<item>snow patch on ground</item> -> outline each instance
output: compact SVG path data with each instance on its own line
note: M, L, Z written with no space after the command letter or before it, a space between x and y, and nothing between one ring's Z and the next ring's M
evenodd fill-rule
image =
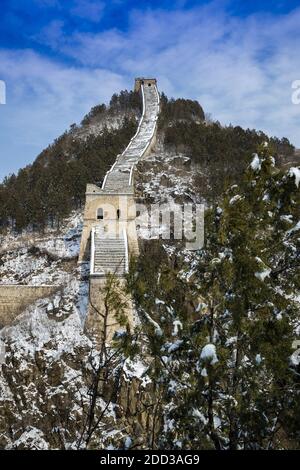
M80 212L73 212L69 218L63 223L60 232L49 229L43 237L30 233L14 236L9 232L1 241L1 257L0 274L1 284L43 285L47 284L61 286L65 285L68 281L70 268L64 262L75 260L78 255L79 251L82 228L82 216Z
M13 445L7 447L7 450L16 448L19 449L42 450L49 450L49 445L44 438L44 435L42 431L34 427L28 426L19 438L15 441Z
M141 360L137 358L134 360L129 359L131 358L127 358L124 363L123 368L123 372L124 370L126 380L131 380L134 378L141 380L141 385L144 387L149 383L152 381L146 373L148 369L148 366Z

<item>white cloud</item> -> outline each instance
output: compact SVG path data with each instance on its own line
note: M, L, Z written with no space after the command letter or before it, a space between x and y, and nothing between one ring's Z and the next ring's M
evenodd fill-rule
M70 13L81 18L86 19L93 22L99 22L102 17L105 6L105 4L98 0L75 0L75 4Z
M31 38L41 43L49 46L54 49L60 46L60 42L64 40L64 20L53 20L43 28L38 33Z
M19 51L11 52L0 49L0 76L5 78L7 89L7 104L0 107L1 132L0 151L1 157L0 178L11 171L15 171L26 163L31 162L37 154L57 137L74 122L79 122L86 113L97 103L107 101L115 91L132 86L120 75L101 68L90 69L70 67L55 63L40 56L30 51Z
M229 17L218 2L202 7L184 11L165 12L161 10L135 11L131 13L129 27L126 33L113 29L95 34L78 32L65 36L62 22L53 22L42 33L39 40L50 45L62 58L62 53L77 65L72 67L43 57L30 51L0 51L0 78L7 82L7 105L0 107L1 133L0 152L9 162L1 166L2 175L10 168L14 169L26 162L32 161L35 155L73 122L78 122L91 106L108 99L114 92L126 87L131 87L135 76L142 75L157 76L160 88L170 96L198 99L206 111L225 124L231 123L245 127L261 129L272 135L288 137L300 148L299 120L300 116L300 105L292 105L292 81L300 79L300 57L299 53L300 35L300 8L284 16L256 15L246 18Z
M259 128L273 135L287 136L300 147L299 122L300 108L291 103L291 83L300 77L300 58L299 53L300 29L300 8L284 16L254 15L247 18L234 18L227 15L220 7L219 2L214 2L206 6L186 11L165 12L160 10L144 12L136 11L132 13L130 27L126 34L117 30L110 30L95 34L76 33L59 47L64 53L86 66L100 66L109 67L125 75L154 75L158 77L160 88L172 95L199 99L204 108L223 123L230 123Z

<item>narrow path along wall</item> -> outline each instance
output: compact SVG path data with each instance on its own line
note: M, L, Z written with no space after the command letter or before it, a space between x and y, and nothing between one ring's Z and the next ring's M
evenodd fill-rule
M159 108L159 96L155 80L147 80L137 79L136 84L136 90L140 87L143 99L143 113L136 133L123 153L119 156L111 169L107 174L104 180L102 187L106 192L111 192L126 190L132 186L132 176L134 167L141 157L150 151L155 142L156 126Z
M135 90L141 92L143 101L143 111L137 131L122 154L118 155L112 168L107 172L101 188L91 184L87 185L85 209L84 214L84 224L79 257L79 263L90 260L90 305L86 325L89 330L93 329L93 334L100 331L103 323L103 313L105 309L103 303L103 290L107 273L112 273L120 278L120 284L124 283L124 276L128 270L129 256L138 254L138 243L135 222L136 215L133 180L135 166L141 158L150 153L156 142L156 133L159 110L159 94L157 88L156 79L139 78L135 80ZM127 313L128 321L132 322L132 304L129 298ZM109 332L110 338L117 326L113 320Z
M87 185L84 215L84 223L79 258L79 262L88 260L95 250L90 251L94 233L94 240L100 240L104 238L113 239L109 232L114 232L118 231L120 239L124 239L124 246L126 242L124 231L127 233L129 253L133 253L138 249L134 224L135 214L134 188L133 183L135 166L139 159L150 153L152 148L155 144L157 121L159 110L159 96L155 79L135 79L135 90L141 91L143 100L143 113L137 131L122 154L117 156L115 163L106 175L101 188L92 184ZM110 271L114 271L115 265L110 267L103 266L103 275ZM101 274L98 263L97 274ZM113 253L113 246L108 250ZM94 265L91 270L94 274Z

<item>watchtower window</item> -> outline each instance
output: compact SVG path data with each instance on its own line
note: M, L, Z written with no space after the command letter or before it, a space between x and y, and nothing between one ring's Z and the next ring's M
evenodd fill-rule
M97 220L103 220L104 216L103 218L103 210L102 208L98 208L97 211Z
M148 83L149 88L151 85L151 83Z
M120 209L117 209L117 219L121 218L120 217Z

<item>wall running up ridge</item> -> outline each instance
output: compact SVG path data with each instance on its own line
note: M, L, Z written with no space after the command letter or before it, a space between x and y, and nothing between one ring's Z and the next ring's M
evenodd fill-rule
M109 315L106 322L107 326L106 336L103 332L103 319L106 314L104 296L106 277L109 272L119 277L121 286L126 282L124 278L128 268L130 255L138 255L138 244L135 220L136 215L133 183L135 166L141 158L149 154L155 145L157 124L160 103L156 80L141 78L135 80L135 90L141 92L143 101L143 111L136 134L132 138L123 153L117 156L115 163L106 175L101 188L94 185L87 185L83 232L82 236L79 262L90 259L90 303L86 323L86 327L93 336L99 339L99 343L112 339L115 330L120 327L113 316ZM128 299L128 305L126 312L129 324L133 324L133 307L131 299Z
M155 139L157 121L159 109L159 96L157 88L156 81L150 80L137 79L137 83L140 83L140 88L143 100L143 113L137 131L122 154L117 158L115 163L105 177L102 187L106 192L113 192L125 190L131 187L133 183L132 178L134 167L141 157L145 156L146 153L150 151Z
M23 285L0 285L0 329L11 324L17 316L29 306L39 299L50 296L59 289L57 286L45 285L47 286Z
M83 232L81 242L79 262L90 260L90 306L88 314L87 323L95 326L98 334L101 328L95 319L95 312L99 321L99 311L103 311L103 291L106 275L110 272L116 274L120 279L122 285L125 281L124 277L128 269L129 255L138 255L138 245L135 221L135 207L133 182L135 165L143 157L150 153L156 141L156 130L159 111L159 95L155 79L140 78L135 80L135 90L141 92L143 101L143 111L137 131L122 154L118 155L115 163L106 175L101 188L95 185L87 185ZM0 285L0 328L11 324L18 315L28 306L40 298L50 296L57 290L57 286L5 285ZM109 319L108 327L111 335L116 327L115 319ZM109 227L110 223L117 226L117 236L110 236ZM131 322L133 308L130 299L126 314ZM104 206L103 219L99 220L97 210ZM134 209L129 214L128 210L129 206ZM110 206L111 210L105 210L106 205Z
M150 153L156 141L156 132L159 109L159 94L157 88L156 80L142 78L135 81L135 89L141 91L143 102L143 112L136 133L132 138L123 153L117 156L115 163L106 175L101 188L91 184L87 185L85 209L84 214L84 224L79 258L79 262L91 259L91 276L105 276L109 271L121 276L127 271L129 254L136 254L138 250L136 231L134 221L135 217L134 188L133 183L135 166L140 159ZM117 243L114 236L110 236L111 227L117 227L118 239L124 241ZM97 218L98 212L103 208L103 219Z

